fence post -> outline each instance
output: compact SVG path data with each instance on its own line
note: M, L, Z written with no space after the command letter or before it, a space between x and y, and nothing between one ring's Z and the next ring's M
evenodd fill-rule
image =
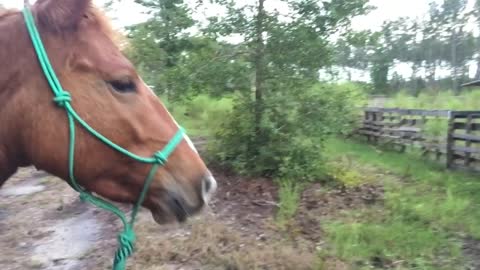
M368 122L370 119L370 115L368 110L364 110L364 122L363 120L362 126L366 126L364 125L368 124ZM367 138L367 142L370 142L370 135L367 134L366 136Z
M469 114L467 117L466 127L466 133L467 135L472 133L473 114ZM471 158L471 154L470 152L466 152L465 154L465 158L464 163L465 161L465 166L468 167L470 166ZM469 139L467 139L465 143L465 147L469 149L472 145L472 141Z
M447 143L446 141L446 166L449 170L453 167L454 159L454 153L453 149L454 145L454 140L453 136L455 129L454 125L456 116L454 111L449 111L448 120Z

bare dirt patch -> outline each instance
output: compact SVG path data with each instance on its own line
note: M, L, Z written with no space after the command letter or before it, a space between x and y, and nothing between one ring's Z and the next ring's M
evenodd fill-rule
M219 183L219 189L209 209L185 224L157 225L147 210L142 210L136 223L137 239L137 251L128 263L128 269L156 270L163 269L173 270L214 269L319 269L321 263L324 269L349 269L346 265L334 258L322 263L317 253L323 244L322 221L334 216L344 209L362 207L382 200L382 189L373 185L354 188L327 188L319 184L311 184L303 191L298 211L287 231L279 229L275 222L275 215L278 208L277 186L269 179L245 179L234 175L213 171ZM19 171L3 188L7 189L30 185L41 186L41 190L13 195L0 195L0 255L0 269L14 269L110 269L117 242L116 235L122 229L119 220L112 215L80 201L77 193L61 180L43 173L38 173L30 167ZM122 206L126 211L130 207Z
M344 211L349 211L353 209L360 209L375 204L383 203L383 198L384 190L380 185L368 184L352 187L338 186L334 188L326 188L323 184L315 183L306 188L302 194L299 208L295 217L292 221L298 232L299 236L308 240L317 246L322 244L322 239L323 235L322 224L324 221L328 221L337 217Z
M1 269L82 269L80 259L90 248L91 243L101 239L101 231L104 227L94 217L94 209L83 203L78 199L78 195L65 183L44 173L38 172L31 168L26 168L21 170L6 183L0 194L0 205L3 213L0 218L0 239L2 243L0 261ZM72 205L78 211L63 211Z
M470 259L469 264L467 269L470 270L479 270L480 268L480 241L469 237L464 240L463 251L466 256Z

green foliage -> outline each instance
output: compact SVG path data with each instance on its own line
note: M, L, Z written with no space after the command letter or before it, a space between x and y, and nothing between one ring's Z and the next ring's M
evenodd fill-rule
M385 59L386 58L382 55L378 55L373 63L370 76L372 81L375 92L373 93L384 93L388 92L389 88L390 88L388 80L388 76L390 68L392 64L392 63Z
M254 123L254 103L239 96L231 113L225 116L225 123L215 132L216 136L210 152L219 163L245 174L278 177L283 177L300 180L311 180L320 178L323 174L322 157L324 139L332 134L348 133L353 127L353 123L358 114L358 108L365 100L363 92L352 84L341 85L317 84L304 91L296 91L287 97L280 93L270 96L266 105L265 116L262 123L261 143L256 145Z
M207 136L212 135L212 132L219 129L224 120L225 116L229 114L233 106L233 99L227 96L219 98L216 98L203 94L185 100L181 102L177 102L166 105L178 122L187 129L188 134L194 136Z
M297 210L299 203L300 199L300 195L303 187L295 181L287 179L282 179L279 183L279 190L278 194L279 198L279 206L278 211L276 217L276 222L279 227L284 229L294 216Z
M153 16L145 22L127 28L130 47L127 53L134 63L142 67L141 69L147 83L153 85L155 90L159 94L166 94L167 98L171 98L177 89L176 85L178 81L174 77L179 74L177 68L183 52L191 47L191 43L188 36L183 32L194 25L190 12L183 0L136 0L136 2L149 9Z
M205 36L194 36L189 33L192 27L199 25L192 18L192 12L184 0L136 0L148 9L152 17L145 22L127 27L130 47L125 52L138 68L145 81L152 86L157 94L163 95L170 101L179 101L188 96L203 94L219 96L237 91L244 91L250 87L248 67L245 62L242 46L236 46Z
M242 38L242 47L245 56L244 60L249 66L250 73L255 76L244 81L252 81L252 92L244 91L236 97L233 112L226 117L227 121L217 133L216 141L212 151L214 159L240 172L253 175L278 176L301 180L318 178L321 170L320 156L324 135L344 131L351 123L349 108L342 100L349 98L350 91L332 91L333 87L312 87L318 80L318 70L331 64L332 52L330 37L335 34L348 32L352 17L366 13L366 0L355 0L351 1L337 0L326 2L305 0L289 2L285 1L289 6L288 14L282 14L278 11L271 11L265 6L271 3L263 0L255 1L255 5L245 4L240 5L230 0L211 1L225 8L227 12L225 16L209 18L209 25L202 30L211 38L228 37L235 34Z

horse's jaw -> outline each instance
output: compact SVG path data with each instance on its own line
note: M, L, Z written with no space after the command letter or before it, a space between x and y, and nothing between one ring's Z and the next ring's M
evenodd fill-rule
M195 206L191 206L184 198L174 193L170 193L161 200L156 200L148 209L150 210L152 217L157 224L161 225L178 222L178 223L182 223L186 222L189 218L197 214L204 208L205 204L203 202L200 204Z

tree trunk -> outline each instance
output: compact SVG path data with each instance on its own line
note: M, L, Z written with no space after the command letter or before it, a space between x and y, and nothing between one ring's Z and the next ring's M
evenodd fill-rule
M451 49L451 54L452 74L452 89L454 93L458 94L458 86L457 73L458 75L457 68L457 34L455 28L452 32Z
M436 74L437 64L437 60L434 60L432 65L431 72L431 76L432 82L431 80L432 88L432 89L436 89Z
M479 54L477 58L477 68L474 79L476 80L480 79L480 54ZM480 37L477 38L477 42L476 49L477 53L480 53L480 41ZM477 25L480 30L480 18L477 18Z
M418 83L417 79L418 65L417 63L414 63L412 67L412 76L411 74L412 90L413 90L412 92L414 96L417 96L418 92Z
M433 49L430 45L427 52L426 62L427 68L427 77L428 87L431 89L435 89L435 85L436 65L436 59L434 59L434 54Z
M476 80L480 79L480 54L478 58L477 56L477 68L476 73L474 79Z
M265 0L259 0L258 4L256 25L255 33L256 31L256 46L254 63L255 65L255 130L256 142L260 144L259 140L261 137L262 130L261 129L261 123L263 115L264 107L263 101L264 83L265 83L264 68L265 46L263 38L264 22L265 17L264 4Z

